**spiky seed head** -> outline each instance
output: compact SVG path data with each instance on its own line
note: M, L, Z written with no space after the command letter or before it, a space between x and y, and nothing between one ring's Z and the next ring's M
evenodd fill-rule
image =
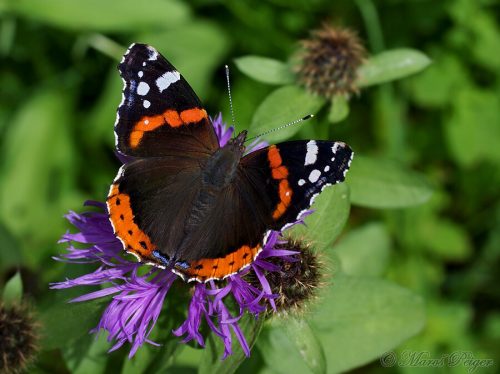
M301 240L293 239L289 239L283 244L277 245L275 249L283 249L300 252L292 257L294 261L290 261L285 257L275 257L266 259L270 262L281 267L281 271L269 272L266 276L271 288L273 294L279 295L275 300L276 305L278 312L284 314L295 313L299 313L305 309L310 301L315 298L319 287L323 284L323 264L320 260L317 253L312 250L309 244ZM251 283L257 282L257 279L251 280L254 276L251 271L247 280Z
M298 56L300 63L295 67L299 83L303 85L311 92L327 98L331 98L336 95L348 95L359 92L356 86L357 70L364 60L366 55L366 51L360 39L355 32L347 28L333 27L327 24L323 24L322 28L312 31L309 38L301 41L302 49Z
M28 366L34 359L37 353L38 349L37 345L39 328L28 307L24 305L20 305L6 306L0 303L0 373L12 374L24 372Z

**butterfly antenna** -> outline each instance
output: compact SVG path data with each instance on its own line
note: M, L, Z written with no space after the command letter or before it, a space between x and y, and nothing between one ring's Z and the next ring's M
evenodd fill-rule
M231 91L230 83L229 66L227 65L225 65L225 71L226 75L227 87L228 92L230 109L232 121L232 125L235 129L235 119L233 107Z
M314 115L313 114L309 114L302 118L298 119L286 124L270 130L253 137L245 140L249 141L260 137L279 130L286 128L299 123L305 121L314 117Z

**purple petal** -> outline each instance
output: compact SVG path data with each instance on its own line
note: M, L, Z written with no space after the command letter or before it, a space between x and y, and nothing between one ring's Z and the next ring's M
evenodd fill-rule
M216 134L219 140L219 146L222 147L227 144L227 143L231 138L233 134L234 130L234 127L230 126L231 127L227 127L226 123L223 122L221 113L220 112L217 116L212 119L213 126Z
M70 300L70 302L79 302L92 300L98 298L104 297L120 291L119 287L109 287L98 291L92 292Z

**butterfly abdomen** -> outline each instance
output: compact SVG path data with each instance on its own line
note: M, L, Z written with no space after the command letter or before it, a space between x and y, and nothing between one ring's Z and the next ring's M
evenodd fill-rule
M201 172L201 185L190 209L184 227L184 236L174 255L175 258L181 260L192 260L191 253L195 253L206 252L204 256L216 256L225 248L218 248L216 243L221 238L216 235L214 236L214 230L207 231L207 224L213 221L214 217L220 215L220 202L229 192L237 175L237 170L242 154L239 148L230 143L224 147L219 149L211 155L204 165Z

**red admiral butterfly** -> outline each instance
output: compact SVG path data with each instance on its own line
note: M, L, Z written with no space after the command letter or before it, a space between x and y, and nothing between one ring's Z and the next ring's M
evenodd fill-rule
M327 186L343 181L353 155L351 149L342 142L318 141L292 141L270 146L244 155L246 131L242 132L221 148L208 115L194 91L175 68L151 46L134 43L128 50L118 68L124 83L122 102L118 108L115 129L117 151L131 158L120 169L111 187L107 200L109 215L115 234L122 242L126 251L136 256L140 261L163 268L170 268L186 280L205 281L224 278L239 271L253 262L265 244L269 230L279 230L298 219L310 206L315 196Z

